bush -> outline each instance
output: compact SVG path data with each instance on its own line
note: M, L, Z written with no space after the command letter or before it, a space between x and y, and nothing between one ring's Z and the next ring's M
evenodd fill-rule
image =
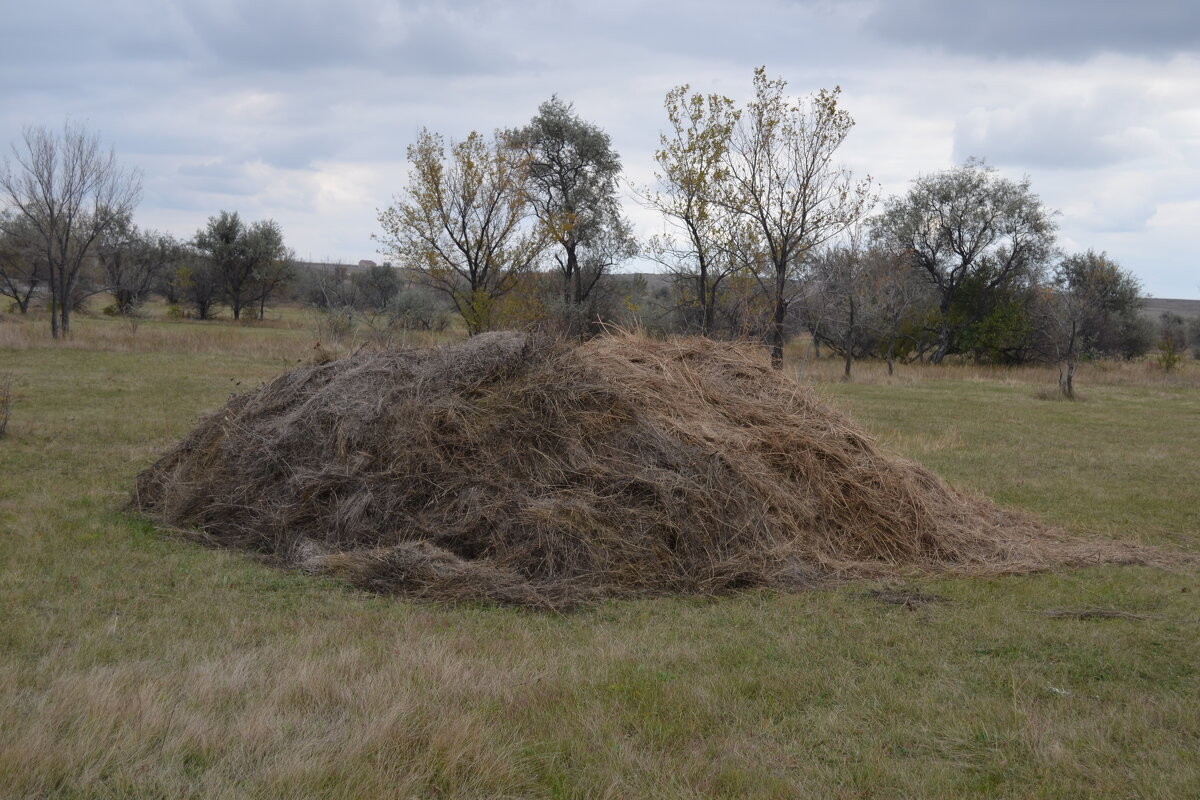
M1177 366L1187 348L1188 341L1187 332L1187 326L1183 318L1177 314L1163 313L1160 318L1157 345L1158 354L1155 358L1164 371L1169 372Z

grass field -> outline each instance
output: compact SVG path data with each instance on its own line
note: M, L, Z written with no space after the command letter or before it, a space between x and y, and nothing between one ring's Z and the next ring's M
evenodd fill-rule
M135 331L114 320L80 318L75 340L54 346L31 324L0 324L0 372L12 375L14 411L0 445L0 796L19 798L426 798L829 797L833 798L1084 797L1190 798L1200 796L1200 584L1194 564L1171 570L1113 566L1030 576L981 579L909 576L903 586L944 601L897 606L872 597L868 583L790 595L755 591L727 598L624 601L559 616L485 607L444 608L375 597L174 539L119 511L135 475L209 409L310 354L315 331L299 318L257 325L146 322ZM860 365L854 383L815 380L816 391L850 412L891 449L925 463L956 484L1087 535L1200 551L1200 367L1190 364L1172 377L1141 367L1083 370L1078 379L1084 403L1050 402L1037 396L1055 380L1051 371L903 367L890 379L875 365ZM1111 609L1128 616L1096 619L1045 616L1059 610ZM841 364L808 363L807 379L836 377Z

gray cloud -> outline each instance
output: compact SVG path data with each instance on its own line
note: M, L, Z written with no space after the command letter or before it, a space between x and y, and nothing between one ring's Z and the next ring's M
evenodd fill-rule
M0 149L18 137L23 123L58 125L67 115L97 131L147 177L140 221L188 236L220 208L279 220L298 252L352 260L373 254L374 214L406 180L405 148L423 125L452 137L522 124L552 92L575 102L580 115L607 128L633 182L649 182L666 91L678 83L747 100L754 65L787 79L796 95L841 83L847 108L860 122L843 151L857 172L875 174L887 192L902 190L910 178L978 154L1010 175L1028 174L1048 203L1064 210L1063 230L1088 246L1107 247L1137 270L1139 249L1156 254L1159 275L1191 269L1186 251L1172 258L1164 242L1188 239L1192 225L1179 210L1200 198L1200 61L1179 52L1197 50L1197 14L1181 3L1016 3L990 7L939 0L746 0L735 8L717 0L585 3L577 0L349 0L337 6L314 0L177 0L173 2L45 0L5 8L6 47L0 48ZM653 216L630 206L630 214L652 234Z
M865 21L865 28L884 39L904 44L934 46L950 52L993 57L1014 56L1059 59L1078 59L1105 52L1158 57L1200 50L1200 7L1192 0L1142 0L1134 4L1125 0L1009 0L1003 3L973 3L960 0L881 0Z
M1113 93L1102 98L1036 98L1016 106L976 109L959 120L954 133L954 156L957 162L976 155L998 165L1067 169L1096 169L1155 155L1161 147L1153 131L1145 127L1142 118L1148 112L1140 98Z

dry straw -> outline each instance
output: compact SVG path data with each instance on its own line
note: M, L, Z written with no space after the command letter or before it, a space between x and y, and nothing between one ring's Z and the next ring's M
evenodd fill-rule
M1144 552L1125 547L1073 541L1029 518L955 491L921 466L886 454L848 419L769 366L756 347L692 339L659 341L628 335L607 336L579 345L516 333L492 333L444 348L369 352L289 371L260 389L235 397L139 477L132 505L161 523L198 532L205 541L255 550L289 566L342 577L367 590L446 600L479 600L560 608L605 597L675 593L708 594L755 586L792 588L834 578L923 570L993 573L1034 571L1054 565L1141 560Z

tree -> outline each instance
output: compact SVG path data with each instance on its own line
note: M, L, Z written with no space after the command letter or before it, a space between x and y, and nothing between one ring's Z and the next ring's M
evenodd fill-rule
M684 85L669 91L664 102L672 131L660 135L660 148L654 155L660 171L655 173L660 189L646 192L646 204L660 212L681 236L655 237L648 246L652 257L672 272L683 286L692 288L687 294L699 308L698 330L702 336L711 336L714 330L722 282L743 266L731 241L738 237L737 223L718 202L727 173L726 159L731 135L740 116L731 99L718 95L688 94L689 87Z
M809 251L843 232L860 219L873 202L870 178L855 180L849 171L834 164L833 157L855 123L850 115L838 106L839 88L819 91L798 105L785 97L786 81L767 78L765 68L759 66L753 76L755 94L732 131L727 160L728 178L721 202L731 213L751 221L766 259L761 277L773 307L769 333L772 361L779 368L782 364L787 313L800 288L799 274Z
M215 263L194 247L185 247L181 260L174 273L173 285L182 301L193 309L200 320L209 320L214 317L222 291L222 277Z
M544 230L524 223L532 215L525 182L528 159L499 134L489 141L474 131L464 141L450 143L448 158L443 137L423 129L416 143L408 148L410 171L409 185L379 217L385 247L420 275L422 282L448 296L472 335L490 328L494 302L514 287L520 276L534 268L548 241Z
M889 376L894 374L894 365L898 347L903 343L907 350L919 344L912 333L919 327L918 319L932 306L928 284L921 280L909 259L876 241L872 248L875 267L874 281L879 307L877 321L877 329L883 356L887 364Z
M1059 367L1059 385L1064 398L1075 399L1074 378L1079 358L1091 352L1103 352L1118 345L1122 320L1126 317L1140 314L1140 284L1134 276L1124 270L1104 253L1088 252L1063 258L1054 270L1050 283L1043 291L1040 307L1043 326L1052 356Z
M272 297L277 294L294 279L296 273L294 252L285 247L276 252L275 257L263 260L255 271L251 286L251 295L258 308L258 319L265 319L265 310Z
M143 295L152 292L164 294L169 303L179 303L178 291L174 284L179 268L185 263L188 255L187 245L168 233L147 230L143 230L141 236L142 251L145 262L144 267L145 273L150 276L150 282Z
M1030 189L1029 178L1012 182L981 161L969 160L961 167L917 178L906 196L890 200L878 222L878 233L893 250L907 253L917 268L929 278L939 295L938 343L930 361L937 364L954 348L954 336L985 317L991 311L991 302L1022 277L1031 283L1053 252L1056 233L1052 215ZM977 293L975 301L962 308L958 304L968 286Z
M808 268L810 293L805 304L816 307L820 314L820 326L810 326L844 358L844 379L849 380L854 357L869 347L873 319L867 277L868 262L859 237L851 236L849 242L834 245L812 255Z
M555 96L540 105L537 114L525 128L507 131L503 138L525 156L528 195L543 230L559 247L555 260L563 280L563 298L569 313L577 316L601 278L615 266L636 254L637 247L629 225L620 215L617 190L621 167L619 156L612 148L609 136L601 128L578 118L571 105ZM572 327L581 320L571 319Z
M236 212L221 211L218 215L210 218L206 228L198 231L193 243L198 251L207 257L215 268L222 295L232 310L234 319L240 319L243 308L256 303L262 308L270 291L278 286L279 263L288 260L288 253L284 245L282 232L275 220L267 220L245 225Z
M161 284L163 274L176 269L182 257L181 247L171 235L139 230L127 216L119 221L101 236L97 243L95 253L102 272L100 290L109 292L113 297L117 312L123 316L133 315L155 287Z
M57 135L42 127L26 127L23 133L23 148L12 146L15 168L6 159L0 174L0 188L9 204L28 222L35 235L35 246L46 268L51 297L51 327L54 338L70 334L70 315L80 273L97 240L114 225L131 214L140 197L141 183L139 174L120 168L113 150L103 151L98 136L68 121Z
M363 272L353 276L352 281L355 287L358 307L375 312L384 312L389 308L402 289L402 282L398 271L390 265L372 265Z
M843 239L819 249L810 257L805 276L806 291L797 304L801 319L811 332L816 344L825 343L844 357L844 376L849 379L854 358L875 354L886 359L889 375L893 374L898 345L905 339L910 340L914 319L928 303L929 295L905 258L899 257L877 241L868 238L868 230L857 226Z
M0 296L7 296L13 300L21 314L27 314L32 299L41 284L46 280L47 272L42 254L36 244L36 232L25 217L10 211L0 212Z

